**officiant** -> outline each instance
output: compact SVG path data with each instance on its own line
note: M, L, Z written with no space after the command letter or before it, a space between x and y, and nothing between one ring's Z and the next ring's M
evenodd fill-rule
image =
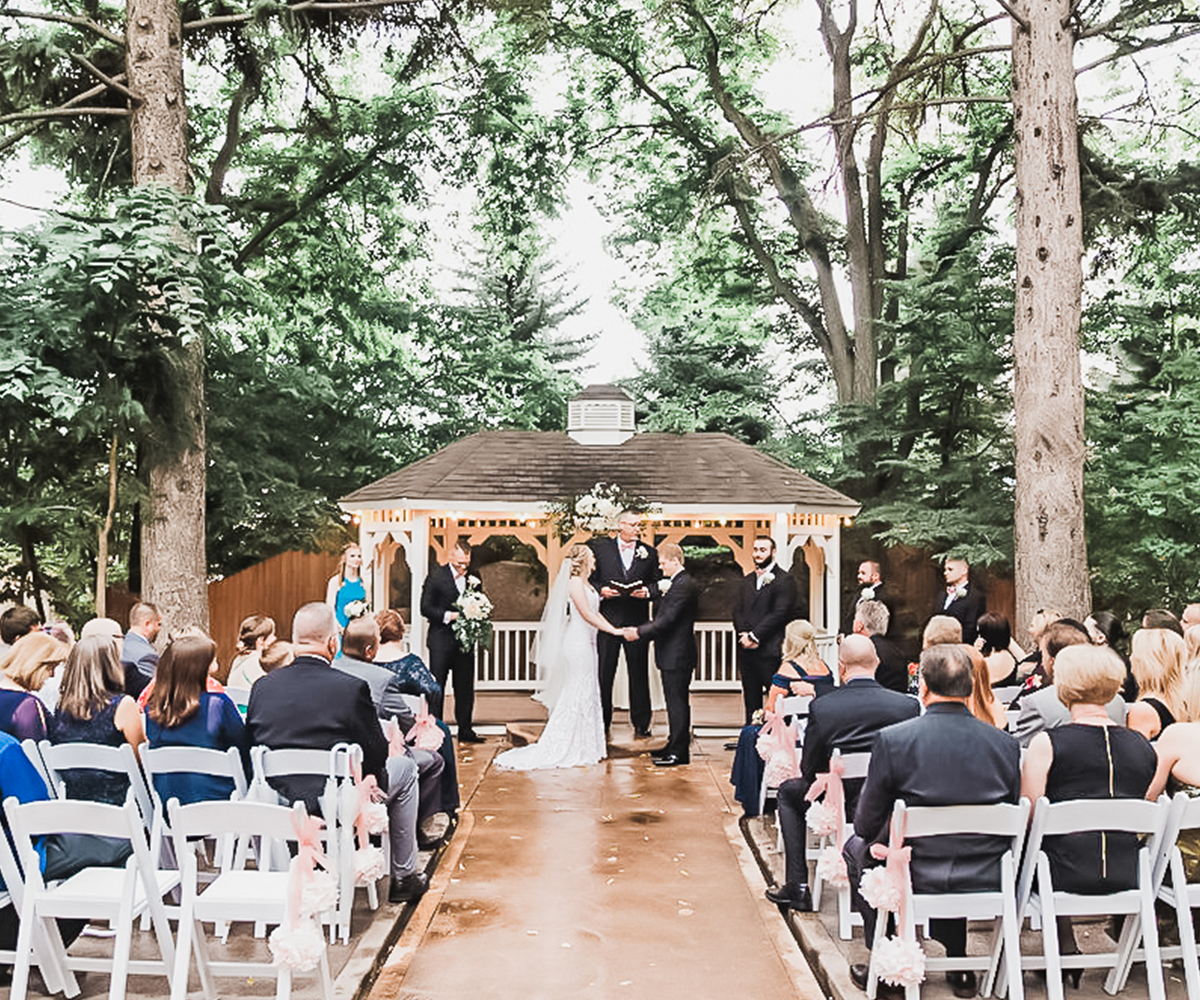
M590 578L591 583L601 596L600 613L613 625L621 628L642 625L650 619L650 596L662 576L655 548L641 542L642 517L638 512L626 509L618 517L616 537L595 537L589 543L595 556L596 566ZM645 739L651 736L652 711L648 671L649 644L647 639L630 640L600 632L597 638L601 698L606 732L610 729L613 715L613 692L619 658L623 649L629 683L629 708L630 722L636 738Z

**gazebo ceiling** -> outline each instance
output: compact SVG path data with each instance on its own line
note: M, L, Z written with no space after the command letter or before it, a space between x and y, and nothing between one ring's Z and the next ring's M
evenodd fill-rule
M620 445L581 444L562 432L502 430L475 433L340 499L344 509L385 508L429 509L429 500L484 511L490 505L533 505L588 492L597 482L616 483L622 490L666 507L763 506L854 515L860 507L854 500L724 433L637 433Z

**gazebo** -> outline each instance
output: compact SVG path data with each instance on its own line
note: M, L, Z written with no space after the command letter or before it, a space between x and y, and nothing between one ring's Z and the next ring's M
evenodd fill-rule
M860 509L854 500L728 435L719 433L635 433L633 399L617 386L589 386L569 402L567 433L505 430L474 433L341 499L340 506L357 520L372 606L387 607L391 563L403 557L411 573L411 648L424 650L423 621L417 613L421 586L433 561L442 563L460 536L476 545L496 536L511 536L533 548L552 580L569 546L587 535L560 540L547 505L589 492L597 483L612 483L655 504L645 532L647 543L703 538L729 548L744 572L751 568L753 537L767 534L775 540L780 564L787 567L802 558L809 571L808 605L810 618L824 632L827 655L839 626L840 530ZM535 678L528 651L538 622L497 622L494 646L477 654L479 688L529 688ZM693 687L713 689L737 688L732 627L728 621L698 623L701 665Z

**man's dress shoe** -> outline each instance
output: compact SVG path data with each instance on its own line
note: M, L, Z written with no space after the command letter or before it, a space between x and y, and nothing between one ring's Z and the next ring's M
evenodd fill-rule
M857 988L866 992L869 975L869 965L856 963L849 966L849 973L851 980ZM879 981L876 992L877 1000L894 1000L904 997L905 993L903 988Z
M402 903L414 901L420 898L428 888L429 882L428 876L421 871L397 878L393 877L390 884L388 899L389 903Z
M654 765L660 767L669 767L689 764L688 758L681 757L673 754L669 754L661 757L655 757L653 760Z
M650 729L646 728L647 729L635 729L634 736L635 739L649 739L653 737Z
M951 971L946 973L946 979L949 984L954 995L962 1000L969 1000L977 995L978 991L976 975L974 971Z
M665 747L650 751L650 755L652 758L659 759L670 755L668 750Z
M765 892L766 898L782 908L796 910L802 912L811 912L813 908L810 889L807 885L792 883L785 883L781 885L768 887Z
M464 732L460 730L458 736L458 743L480 744L485 742L485 738L472 731L468 731Z

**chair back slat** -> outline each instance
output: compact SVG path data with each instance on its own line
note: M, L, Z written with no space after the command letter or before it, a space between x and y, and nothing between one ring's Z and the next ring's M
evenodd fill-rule
M905 807L902 802L897 804L905 817L905 840L952 834L978 834L1024 838L1029 810L1028 799L1022 799L1018 804L1004 803L984 805L926 806Z
M214 800L183 805L173 798L167 806L173 836L184 839L205 836L223 836L229 834L262 836L273 840L296 842L298 837L295 821L307 816L302 803L295 803L300 808L258 802Z
M867 775L871 756L870 752L843 753L839 750L834 750L835 754L839 756L844 766L843 780L864 779Z
M1150 802L1143 799L1081 799L1045 804L1045 818L1041 835L1049 836L1088 831L1124 832L1157 835L1165 824L1166 812L1157 802Z
M61 772L73 769L87 769L122 774L129 779L129 789L140 814L144 827L149 828L153 819L154 809L146 783L132 746L126 742L116 747L85 742L52 744L49 740L42 740L38 745L39 752L54 783L56 795L65 799L65 790Z

